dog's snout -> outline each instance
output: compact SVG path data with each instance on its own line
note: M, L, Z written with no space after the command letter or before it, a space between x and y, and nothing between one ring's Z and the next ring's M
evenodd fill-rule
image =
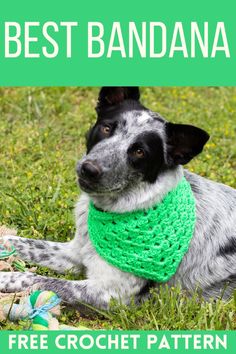
M94 161L86 160L88 161L83 162L82 166L81 167L81 176L84 177L95 179L97 179L101 174L101 169L98 164Z

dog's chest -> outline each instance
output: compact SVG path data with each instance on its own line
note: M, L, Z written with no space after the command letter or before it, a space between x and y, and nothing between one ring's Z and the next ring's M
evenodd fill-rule
M78 257L85 268L86 272L86 275L88 279L100 280L103 286L113 287L118 284L123 284L123 291L126 291L128 287L135 288L138 293L142 287L146 285L146 280L135 276L135 275L124 272L113 266L109 264L103 259L99 256L91 242L88 233L88 225L87 227L88 213L89 199L86 195L82 195L76 207L76 224L77 228L76 235L75 239L73 240L74 244L74 252L76 252Z
M74 240L74 250L78 258L85 268L88 277L91 278L99 276L99 272L105 273L106 269L110 267L97 253L95 249L90 240L88 232L88 214L89 200L88 195L82 194L76 206L76 236Z
M80 252L80 258L82 255L82 250L87 247L90 242L88 232L88 213L89 199L87 195L86 194L82 194L76 205L75 213L76 231L76 238L75 236L77 250Z

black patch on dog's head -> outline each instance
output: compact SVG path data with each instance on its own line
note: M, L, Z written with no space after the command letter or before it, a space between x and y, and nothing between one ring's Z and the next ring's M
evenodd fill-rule
M111 137L113 135L118 124L118 121L125 125L126 121L124 119L122 122L121 118L123 114L129 111L142 111L147 110L139 101L140 93L138 87L102 87L98 97L98 101L96 109L97 113L97 121L93 127L89 131L86 136L87 148L88 153L92 148L94 146L103 139ZM104 136L101 132L101 128L106 125L111 128L110 135Z
M208 133L201 129L194 126L182 124L166 123L166 134L167 156L167 161L169 166L179 165L179 164L183 165L189 162L190 160L201 152L209 137Z
M96 110L98 114L99 117L104 111L109 110L122 103L126 100L133 100L137 102L139 102L140 95L139 88L137 87L102 87L99 93L97 107L96 105Z
M164 158L163 143L161 137L157 133L153 132L144 132L137 137L128 150L128 160L131 166L138 171L142 173L144 182L145 180L151 183L155 182L157 178L159 173L163 170L164 166ZM136 157L135 152L140 149L144 153L143 157Z
M114 119L108 119L98 120L95 125L91 128L87 134L86 139L87 154L98 142L99 142L112 136L114 133L118 123L118 120L113 118ZM102 128L106 126L110 128L110 133L105 135L102 131Z

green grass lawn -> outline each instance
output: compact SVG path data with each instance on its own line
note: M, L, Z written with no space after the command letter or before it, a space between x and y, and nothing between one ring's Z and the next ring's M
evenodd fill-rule
M98 88L0 88L0 224L5 224L18 229L18 234L24 237L62 241L68 241L73 237L75 229L73 217L73 208L80 192L76 183L75 164L84 152L85 133L94 121L96 116L94 109L98 92ZM203 153L189 164L188 168L196 173L214 180L236 187L235 175L236 159L235 131L236 127L236 88L177 88L142 88L142 100L145 105L158 112L170 121L194 124L208 131L212 135ZM221 301L206 303L196 296L189 298L178 289L164 289L159 293L154 292L150 300L137 308L134 304L128 308L114 304L108 313L102 313L92 310L85 316L76 311L64 309L61 318L62 322L73 325L81 323L92 328L155 329L236 329L236 297L226 304ZM3 329L21 329L26 328L24 323L12 324L8 321L2 324ZM45 269L38 268L40 274L52 274Z

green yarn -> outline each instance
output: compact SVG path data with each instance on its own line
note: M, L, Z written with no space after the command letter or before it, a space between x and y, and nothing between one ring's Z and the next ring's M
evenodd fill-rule
M36 290L35 292L31 294L30 298L30 302L33 309L34 308L38 298L41 293L41 292L40 290Z
M160 203L147 210L140 210L132 212L122 213L106 212L96 209L94 205L90 202L88 218L88 224L89 236L98 254L109 263L118 268L126 272L132 273L140 277L160 282L164 282L170 279L176 272L178 267L189 247L190 242L193 235L196 221L195 204L195 200L190 185L184 177L179 183L176 188L169 192Z
M50 291L44 291L38 290L31 294L28 300L28 307L29 317L32 321L32 330L48 330L49 324L53 317L55 309L61 300L54 292Z

